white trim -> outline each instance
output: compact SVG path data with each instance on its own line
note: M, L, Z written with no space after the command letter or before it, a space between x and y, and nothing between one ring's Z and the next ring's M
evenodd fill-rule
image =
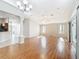
M0 48L1 48L12 45L10 39L2 42L0 42Z
M0 10L6 12L17 16L24 17L27 15L22 12L22 11L15 7L2 0L0 0Z
M40 23L40 25L47 24L58 23L68 23L70 21L53 21L45 23Z

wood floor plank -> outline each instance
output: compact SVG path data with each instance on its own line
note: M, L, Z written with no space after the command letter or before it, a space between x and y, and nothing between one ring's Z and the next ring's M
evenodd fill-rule
M60 39L52 36L49 37L45 36L43 38L43 36L39 38L35 38L25 39L25 43L23 44L17 44L9 46L4 48L0 48L0 59L75 59L74 56L75 58L75 54L72 49L72 45L68 42L67 41L65 42L66 39L62 38L64 39ZM46 46L47 47L43 47L42 44L44 44L45 45L46 44ZM45 42L45 41L43 43L42 40L45 40L46 40L46 43Z

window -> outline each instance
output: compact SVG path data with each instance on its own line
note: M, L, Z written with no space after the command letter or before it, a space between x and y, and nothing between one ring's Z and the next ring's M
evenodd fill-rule
M64 26L65 25L61 24L59 26L59 31L60 35L62 33L64 33Z
M44 24L42 27L42 32L45 33L46 33L46 26Z

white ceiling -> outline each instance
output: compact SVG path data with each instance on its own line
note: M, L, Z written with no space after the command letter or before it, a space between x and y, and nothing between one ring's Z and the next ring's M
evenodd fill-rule
M75 1L77 0L28 0L30 3L31 4L33 5L33 8L31 12L32 14L31 19L32 19L38 22L44 23L48 23L61 22L65 22L69 20L72 13L76 4L76 2L79 0ZM3 0L17 7L16 2L19 0Z

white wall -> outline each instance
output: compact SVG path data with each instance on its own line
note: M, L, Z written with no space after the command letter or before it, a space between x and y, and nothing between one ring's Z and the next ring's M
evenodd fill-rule
M39 35L40 33L40 27L39 23L35 22L36 21L29 19L31 18L28 18L24 20L24 29L23 27L24 31L24 34L25 38L30 37L34 37Z
M40 33L40 25L34 21L30 20L30 27L29 36L32 37L38 36Z
M23 22L23 33L25 38L28 37L29 37L29 19L25 19Z
M10 39L9 32L0 32L0 42L2 42Z
M18 20L16 22L19 23L19 17L18 16L15 16L11 14L2 11L0 11L0 18L7 18L7 20L9 20L9 31L6 32L0 32L0 43L2 43L2 45L0 45L0 46L2 46L4 42L6 43L5 45L7 45L7 41L8 43L11 43L11 40L12 40L11 35L13 35L11 34L12 27L11 26L13 25L11 24L12 23L11 20ZM3 43L2 42L3 42Z
M8 40L9 40L9 36L9 32L7 31L3 32L0 32L0 42L2 42ZM0 18L0 23L3 22L3 19ZM5 21L8 22L8 19L6 17ZM6 39L4 38L8 38L8 39ZM0 15L2 14L1 12ZM8 35L5 35L6 34ZM4 36L4 37L3 38L3 36ZM5 39L5 40L4 41L4 39Z
M52 35L52 36L56 37L60 35L60 36L63 35L63 37L67 38L68 40L69 36L69 30L68 23L51 23L52 24L40 25L42 26L46 26L46 30L45 33L42 33L42 31L40 31L42 35L43 34L50 36ZM59 29L60 25L61 24L65 27L64 28L63 33L59 33L59 31L60 27Z

